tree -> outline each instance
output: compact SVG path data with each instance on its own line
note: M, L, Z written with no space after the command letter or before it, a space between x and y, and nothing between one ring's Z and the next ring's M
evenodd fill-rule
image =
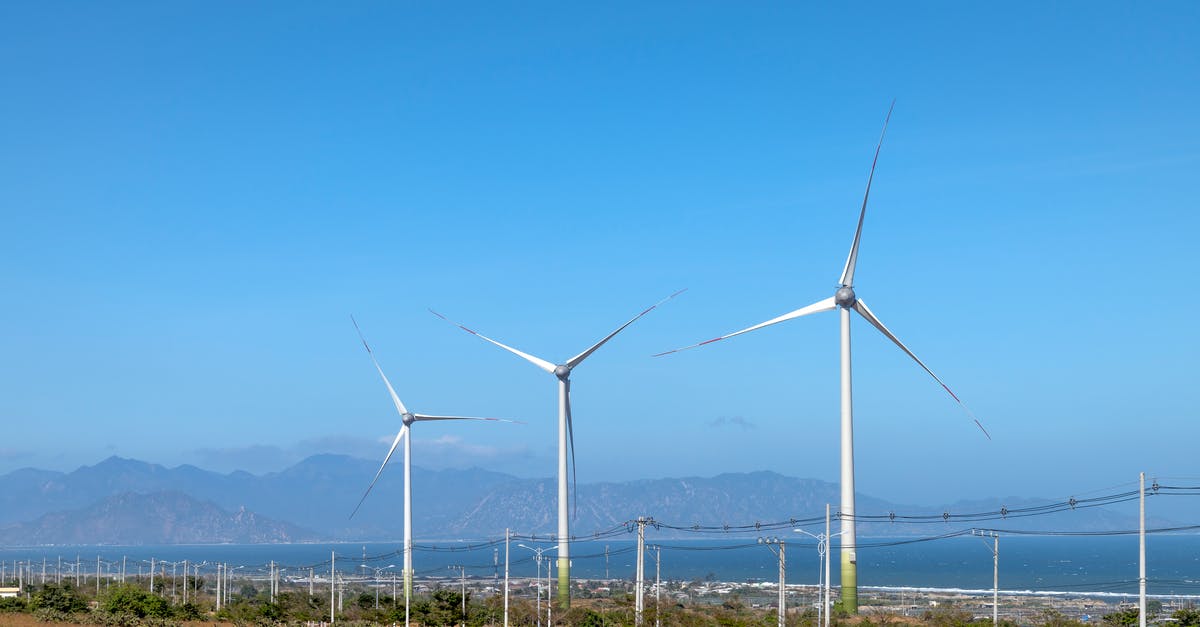
M33 594L30 606L33 610L45 610L69 614L85 611L87 607L87 603L79 592L69 583L65 582L61 584L46 584Z
M1102 620L1107 625L1114 627L1132 627L1139 624L1139 610L1136 606L1112 613L1104 615Z
M1172 616L1177 622L1180 627L1200 627L1200 610L1193 608L1182 608L1173 612Z

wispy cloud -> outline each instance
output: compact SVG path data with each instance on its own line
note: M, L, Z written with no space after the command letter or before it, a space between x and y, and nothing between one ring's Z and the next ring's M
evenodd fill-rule
M512 461L531 458L532 454L527 446L502 447L488 444L470 442L458 435L443 435L432 439L414 439L414 450L421 455L422 465L432 467L461 467Z
M287 446L267 445L251 445L239 447L195 449L188 454L194 464L206 469L223 472L242 470L256 474L281 470L310 456L320 454L341 454L370 459L382 456L395 435L380 439L384 444L371 439L336 435L329 435L300 441Z
M706 423L709 427L723 427L728 426L739 427L744 430L748 430L757 428L756 424L742 416L721 416Z

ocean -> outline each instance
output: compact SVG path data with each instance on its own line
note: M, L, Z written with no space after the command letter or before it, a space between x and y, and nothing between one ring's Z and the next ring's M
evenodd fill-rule
M400 542L322 544L0 547L0 559L10 580L17 562L30 563L36 580L41 575L43 560L51 576L58 568L71 577L77 560L84 575L95 575L98 558L104 574L119 573L123 559L128 576L149 571L150 561L172 563L201 564L201 573L214 571L216 563L225 563L247 575L266 573L272 561L288 576L328 573L332 551L339 573L398 572L402 561ZM999 587L1005 591L1136 594L1138 573L1138 537L1130 535L1091 537L1001 536L999 543ZM968 536L913 542L911 538L859 538L859 586L991 590L993 574L991 540ZM648 532L646 545L659 547L663 580L777 581L777 557L753 537L725 537L698 539L656 539ZM1200 535L1152 535L1147 538L1147 576L1149 594L1165 596L1200 596ZM450 565L464 565L470 577L503 577L505 544L503 540L416 542L413 565L419 577L458 577ZM624 536L603 540L580 541L573 545L573 577L631 579L635 570L635 539ZM820 562L815 542L808 537L785 538L788 584L816 584ZM510 543L510 572L513 577L533 577L538 570L532 550ZM521 541L528 546L545 549L542 571L553 554L553 543ZM838 548L835 539L832 569L834 585L838 584ZM655 550L649 548L646 560L646 572L653 578Z

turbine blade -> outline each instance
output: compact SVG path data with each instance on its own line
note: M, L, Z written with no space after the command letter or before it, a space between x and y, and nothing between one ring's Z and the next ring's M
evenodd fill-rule
M936 381L942 386L949 395L953 398L991 441L991 436L976 417L957 395L887 328L871 311L862 299L858 299L855 303L854 308L860 315L887 337L910 357Z
M465 331L514 354L528 361L546 372L553 374L555 369L555 365L549 362L526 353L492 339L458 323L450 320L435 310L429 309L431 313L445 321L456 326Z
M357 332L373 363L386 386L397 410L401 414L407 413L407 410L398 396L381 368L356 321L353 316L350 316Z
M374 486L401 441L409 431L408 425L403 425L393 442L380 468L359 502L350 516L351 520L359 509Z
M489 417L474 417L452 416L442 416L418 414L414 414L414 421L435 421L458 420L485 421L492 421L519 424L525 424L524 422L506 419Z
M566 387L566 421L568 430L569 452L572 470L572 488L571 493L573 508L573 516L577 519L577 482L576 459L574 448L573 435L573 416L571 408L570 380L566 379L564 383Z
M852 286L860 242L868 199L874 172L888 123L896 100L893 100L888 112L877 146L874 156L854 237L850 251L840 281L841 286Z
M631 324L657 307L686 291L686 288L674 293L659 301L650 307L646 309L595 344L586 350L567 361L566 364L568 368L573 368L584 360L603 345Z
M692 345L655 354L654 357L680 352L726 339L772 325L790 320L810 314L833 310L836 306L834 296L820 301L748 328Z

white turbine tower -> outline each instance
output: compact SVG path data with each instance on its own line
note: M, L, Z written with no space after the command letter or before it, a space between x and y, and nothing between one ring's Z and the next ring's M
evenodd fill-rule
M471 334L518 356L557 378L559 394L558 443L558 546L557 550L558 568L558 579L557 594L559 606L564 610L570 607L570 561L567 468L569 446L572 469L574 473L573 422L570 401L570 375L573 369L624 329L660 305L682 293L687 289L677 291L646 309L590 347L561 364L556 365L487 337L471 329L450 320L438 312L430 310L433 314Z
M411 459L411 424L421 421L469 420L479 421L512 422L516 421L493 418L427 415L410 412L402 402L382 370L371 349L353 317L352 321L360 338L388 391L392 401L402 420L402 425L378 471L353 512L351 518L356 514L382 473L400 442L404 439L404 507L403 528L404 532L403 571L406 604L412 593L412 518Z
M990 435L960 399L876 317L854 290L853 282L865 214L873 175L892 109L890 107L874 156L851 248L835 294L831 297L750 327L690 346L657 354L656 357L694 348L811 314L839 309L840 319L841 389L841 566L843 607L850 612L857 612L857 590L853 441L850 330L850 310L855 311L896 345L941 385L974 421L990 440Z

